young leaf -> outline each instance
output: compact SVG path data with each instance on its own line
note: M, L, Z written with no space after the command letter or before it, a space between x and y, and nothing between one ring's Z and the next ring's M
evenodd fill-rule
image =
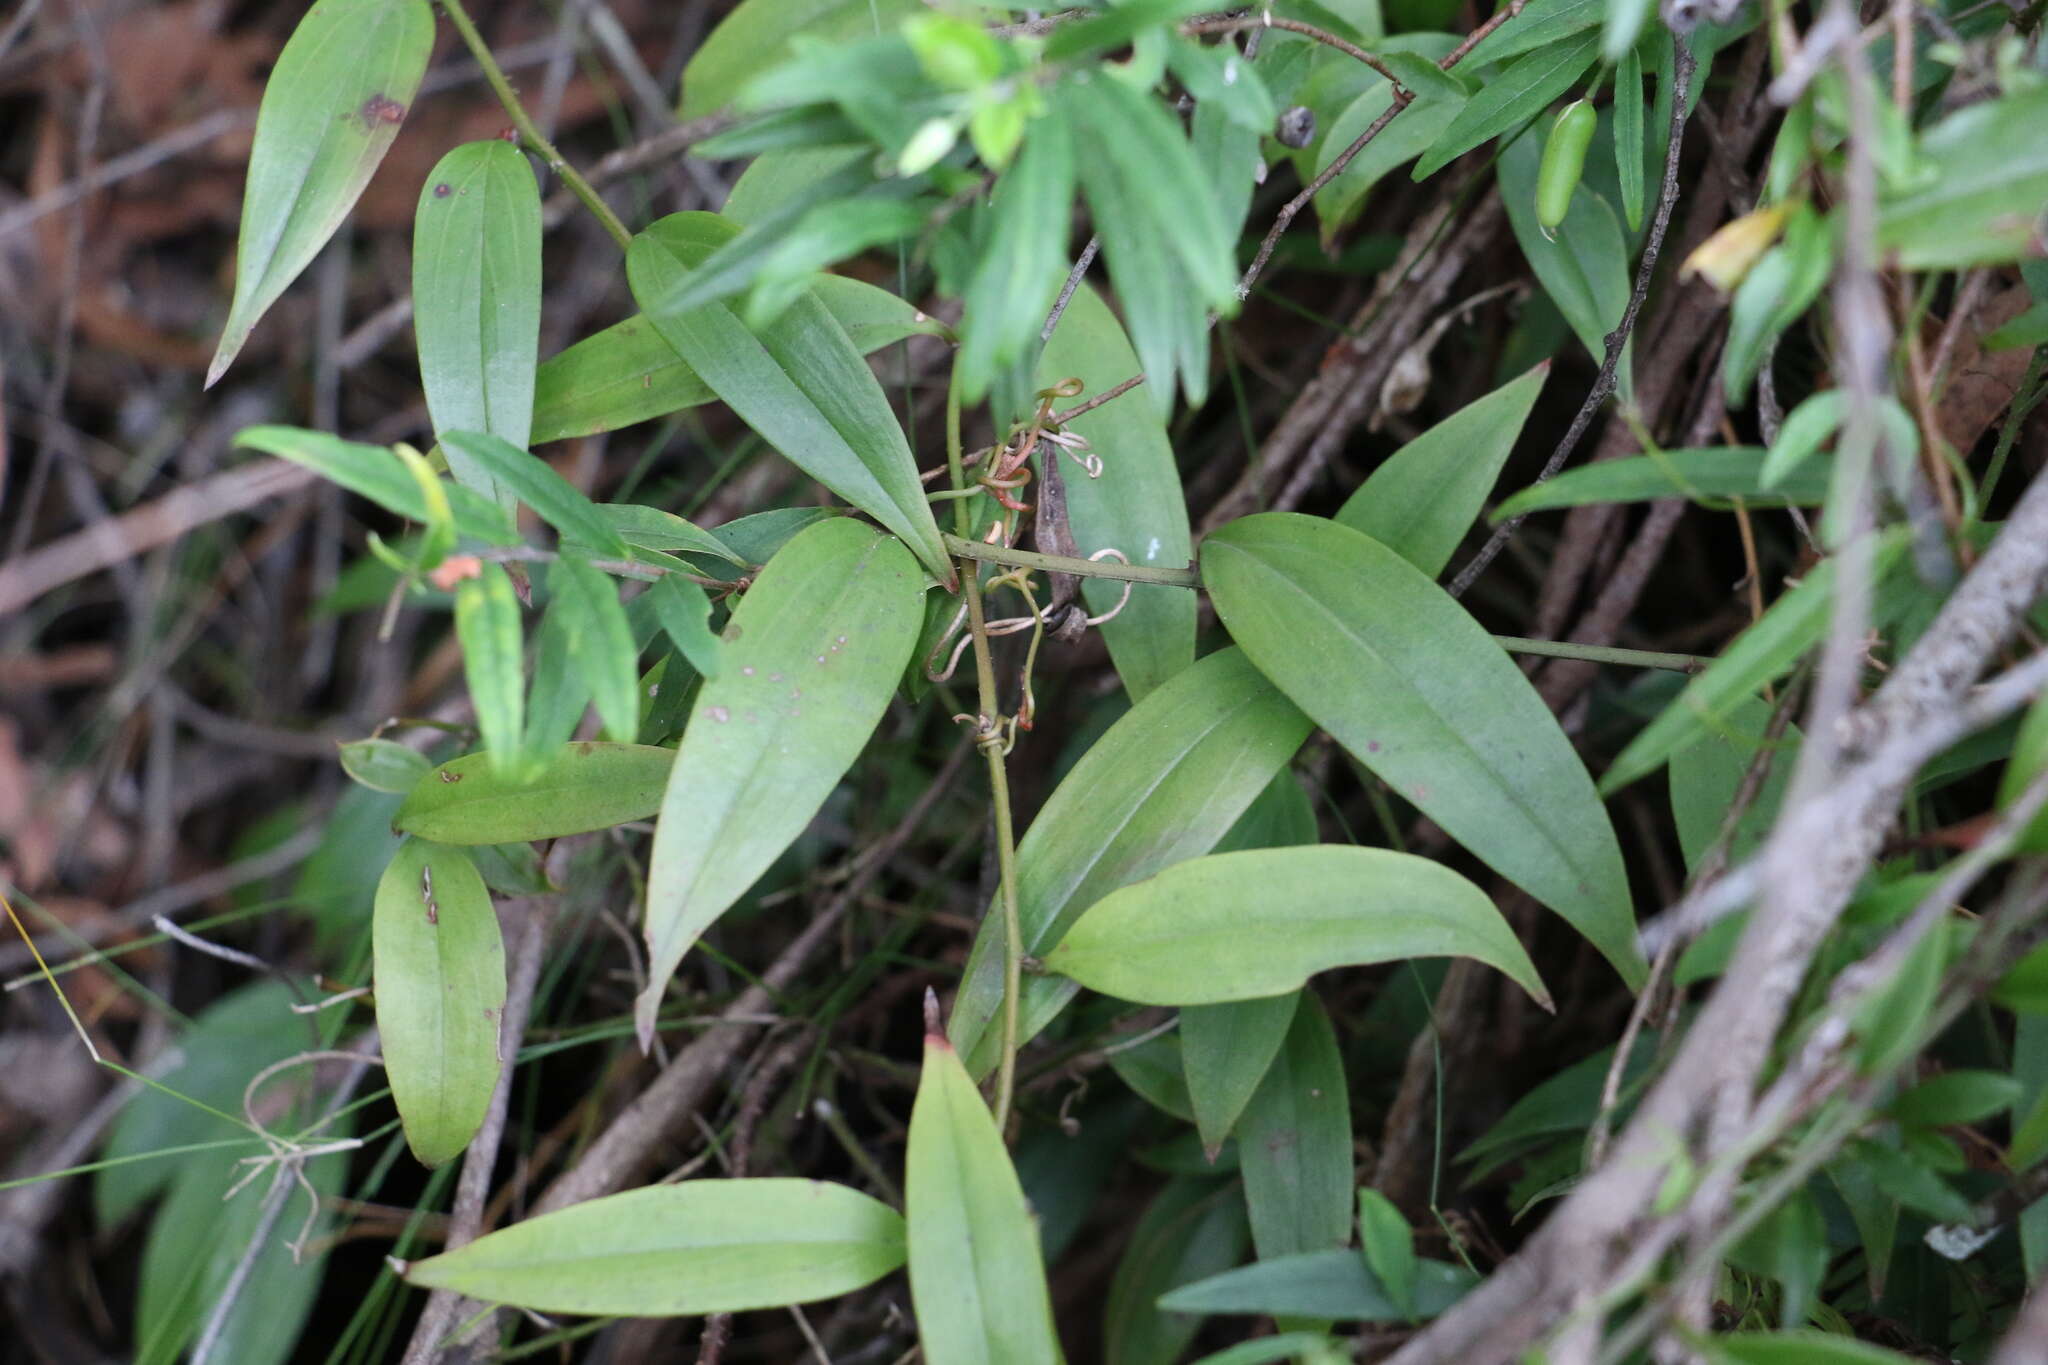
M1401 1322L1409 1317L1371 1273L1361 1256L1350 1250L1330 1250L1266 1259L1185 1287L1162 1297L1161 1307L1176 1311L1285 1316L1346 1321ZM1444 1312L1477 1282L1463 1267L1422 1259L1417 1266L1414 1317L1426 1319Z
M1500 71L1477 92L1418 163L1412 177L1419 182L1483 142L1526 123L1572 86L1598 57L1599 34L1588 30L1525 54ZM1503 32L1511 32L1519 25L1509 25Z
M905 437L876 378L839 325L814 298L800 300L760 334L749 332L723 303L678 314L665 306L664 298L681 290L690 278L688 268L653 235L636 236L628 255L628 273L636 299L674 349L739 416L791 460L904 539L939 580L950 588L954 577Z
M1538 511L1585 505L1636 502L1675 497L1699 499L1742 498L1756 506L1817 505L1826 498L1830 471L1812 465L1766 488L1761 474L1768 453L1758 448L1722 447L1696 450L1676 450L1603 461L1573 469L1521 490L1506 500L1492 514L1496 522Z
M443 449L463 459L470 468L493 478L507 493L526 504L567 539L595 552L615 559L632 559L631 549L612 524L590 500L542 460L494 435L459 430L442 432Z
M345 772L355 781L373 790L402 795L410 791L433 767L418 751L392 741L372 738L339 745L339 758Z
M1049 950L1088 907L1111 891L1213 847L1299 748L1310 722L1271 686L1237 650L1224 650L1198 661L1146 696L1090 747L1054 792L1020 842L1016 863L1025 952L1039 955ZM992 916L976 939L952 1010L951 1035L971 1071L983 1075L996 1065L996 1016L1003 998L1000 916ZM1025 980L1020 1041L1036 1034L1074 995L1072 981L1035 975Z
M411 1152L423 1165L436 1166L461 1153L481 1125L500 1073L498 1022L507 990L500 929L487 889L466 852L414 838L402 844L378 884L372 925L377 1015L387 1076Z
M1213 1160L1228 1137L1276 1055L1298 1008L1298 992L1265 998L1182 1008L1179 1021L1182 1061L1190 1103L1206 1154Z
M1286 1038L1240 1121L1240 1162L1253 1240L1261 1260L1346 1244L1349 1240L1352 1151L1348 1087L1335 1034L1315 993L1303 992Z
M458 583L455 598L455 626L462 648L465 673L479 731L492 764L502 770L515 769L522 739L523 701L522 623L519 604L507 572L497 563L482 562L478 576Z
M1066 430L1083 437L1102 460L1101 477L1090 478L1071 460L1062 469L1071 531L1082 556L1113 547L1138 565L1180 567L1190 563L1193 553L1186 503L1173 450L1159 409L1131 393L1077 418ZM1122 611L1099 628L1129 695L1136 701L1194 662L1197 605L1193 593L1167 586L1135 585ZM1069 377L1081 377L1090 395L1102 392L1138 372L1138 360L1113 312L1085 282L1074 294L1038 364L1038 383L1050 387ZM1084 579L1081 594L1093 614L1115 610L1123 587L1104 580ZM1039 461L1052 457L1051 448L1041 444Z
M1226 525L1204 543L1203 575L1222 620L1255 664L1359 760L1484 861L1570 921L1634 986L1647 970L1636 946L1626 874L1612 827L1574 750L1527 679L1472 618L1415 567L1371 538L1340 525L1294 514L1261 514Z
M408 1283L544 1312L645 1317L738 1312L812 1302L860 1289L896 1269L905 1260L904 1220L885 1204L846 1186L796 1178L696 1179L601 1197L523 1221L404 1268Z
M640 714L639 652L613 580L602 571L574 557L563 557L548 568L548 590L564 599L568 646L575 667L584 675L607 737L622 744L630 743L637 734Z
M1393 1300L1411 1319L1415 1312L1415 1281L1418 1263L1415 1255L1413 1230L1395 1205L1377 1190L1362 1186L1357 1193L1358 1217L1361 1245L1367 1264Z
M393 141L422 80L434 38L434 19L426 0L326 0L304 13L265 82L249 164L238 243L234 300L205 381L210 388L232 363L259 318L321 249L353 205Z
M933 1032L926 1036L923 1071L910 1121L905 1169L905 1199L911 1293L925 1359L935 1365L1039 1365L1060 1360L1036 1226L994 1119L945 1036Z
M1367 478L1338 511L1335 520L1369 536L1401 555L1427 576L1436 578L1476 519L1548 376L1547 362L1463 408L1402 447Z
M415 219L413 267L414 315L422 384L435 431L486 432L523 451L528 443L533 415L541 298L541 211L537 183L524 154L505 140L493 138L456 147L435 166L422 188ZM453 474L470 488L510 506L490 471L477 465L465 450L444 446Z
M1335 845L1215 854L1178 864L1096 901L1043 960L1046 968L1103 993L1145 1004L1196 1005L1270 997L1295 989L1322 970L1416 957L1468 956L1502 971L1548 1008L1549 998L1527 955L1492 901L1464 877L1430 860L1387 850ZM1247 934L1260 948L1246 952Z
M768 565L740 603L726 631L723 672L698 692L663 798L649 869L645 934L649 951L649 984L636 1003L636 1022L645 1048L669 978L695 939L752 885L806 826L867 742L914 647L922 614L922 576L900 543L848 518L833 518L798 534Z
M1242 1198L1234 1187L1209 1178L1182 1176L1170 1181L1138 1220L1109 1287L1104 1313L1103 1358L1107 1365L1176 1365L1202 1324L1200 1316L1165 1312L1156 1307L1158 1297L1177 1288L1227 1270L1238 1264L1248 1243L1248 1227Z

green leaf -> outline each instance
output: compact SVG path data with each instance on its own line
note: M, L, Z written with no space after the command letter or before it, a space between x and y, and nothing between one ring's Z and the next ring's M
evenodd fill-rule
M2048 87L2038 85L1974 104L1947 116L1919 136L1914 161L1929 170L1924 182L1916 181L1880 198L1878 246L1897 253L1900 264L1909 269L1949 269L2014 260L2033 254L2043 213L2048 207L2048 142L2039 132L2048 122Z
M517 768L523 725L523 692L522 629L520 607L507 572L497 563L482 562L478 576L459 582L455 595L455 626L462 648L464 668L479 731L491 763L503 771Z
M1841 427L1846 411L1846 394L1837 388L1810 395L1785 416L1777 438L1771 447L1758 477L1765 488L1774 487L1794 470L1800 468Z
M1169 43L1167 63L1186 91L1200 104L1206 103L1219 107L1233 123L1262 135L1270 134L1279 112L1252 62L1228 44L1212 48L1190 40L1177 39Z
M2019 800L2048 764L2048 697L2042 697L2031 706L2014 740L2012 752L2003 771L1997 794L1997 807L2006 809ZM2015 852L2034 854L2048 852L2048 810L2036 816L2019 835L2014 846Z
M1613 123L1615 162L1625 224L1631 236L1643 227L1645 191L1644 156L1645 143L1644 132L1645 100L1641 55L1637 47L1631 43L1616 65Z
M1475 520L1526 423L1550 371L1547 362L1449 416L1386 459L1345 502L1334 520L1377 540L1433 579L1438 576Z
M1323 1333L1302 1331L1281 1333L1253 1339L1200 1358L1194 1365L1273 1365L1277 1362L1296 1362L1304 1360L1323 1360L1312 1353L1336 1349L1335 1343Z
M1536 218L1536 195L1544 138L1533 133L1515 139L1501 152L1496 175L1514 235L1533 272L1596 364L1604 363L1606 335L1621 323L1630 293L1628 265L1632 255L1614 210L1589 184L1581 183L1574 192L1565 218L1553 234L1546 234ZM1631 353L1625 350L1618 372L1626 392Z
M666 309L663 299L688 283L689 269L656 238L644 233L635 238L628 255L628 271L635 297L669 343L741 418L808 473L903 537L938 579L950 588L954 578L908 445L878 381L837 321L813 298L800 300L760 334L749 332L723 303L680 314Z
M696 1179L601 1197L516 1223L458 1248L408 1265L403 1276L410 1284L550 1313L662 1317L775 1308L839 1296L874 1282L900 1266L905 1259L904 1220L881 1202L846 1186L795 1178Z
M1091 479L1071 460L1062 468L1070 525L1080 555L1114 547L1139 566L1184 567L1194 558L1189 521L1173 448L1160 410L1133 392L1072 421L1065 430L1084 438L1103 463L1100 477ZM1129 695L1137 701L1194 662L1197 606L1193 592L1161 585L1134 585L1122 611L1099 628ZM1106 391L1138 372L1138 361L1115 315L1091 286L1084 283L1074 294L1037 366L1038 384L1049 388L1072 376L1082 379L1089 395ZM1113 611L1122 597L1122 585L1099 579L1084 579L1081 595L1094 615ZM1039 460L1050 458L1050 447L1041 443Z
M292 461L401 517L424 524L432 523L437 515L403 460L387 447L345 441L330 434L286 426L262 425L244 429L234 438L236 447L257 449ZM520 537L501 508L461 485L443 485L458 534L494 545L515 545Z
M1454 122L1470 100L1467 91L1454 82L1451 90L1423 92L1348 162L1315 201L1325 247L1335 244L1339 229L1356 219L1372 187L1399 167L1425 153ZM1316 151L1315 173L1320 175L1392 106L1393 88L1377 75L1333 120L1313 146Z
M1682 747L1696 741L1703 734L1725 729L1729 717L1767 684L1786 673L1825 633L1832 600L1835 560L1822 561L1766 611L1763 617L1734 639L1707 669L1690 680L1681 694L1628 744L1601 779L1600 790L1609 794L1657 769ZM1872 577L1882 579L1899 561L1906 542L1894 535L1879 542Z
M547 584L550 591L564 599L568 646L576 668L584 675L607 737L624 745L637 735L640 713L639 652L613 580L600 570L581 560L565 556L548 568Z
M1770 249L1743 278L1730 301L1728 338L1723 353L1723 386L1731 402L1742 402L1771 342L1807 310L1829 280L1834 261L1834 229L1832 216L1822 216L1803 202L1795 206L1786 223L1782 240Z
M1192 1109L1184 1080L1180 1041L1172 1033L1131 1045L1120 1046L1108 1056L1110 1067L1131 1090L1159 1110L1183 1121L1192 1120Z
M481 1125L500 1074L499 1023L508 990L498 921L485 885L465 851L414 838L400 845L377 888L373 922L374 975L377 1017L385 1069L411 1151L423 1165L434 1167L462 1153Z
M1499 62L1577 36L1602 23L1606 8L1605 0L1531 0L1514 19L1486 37L1467 54L1466 60L1476 66Z
M1965 1125L1979 1123L2011 1108L2022 1092L2021 1084L2008 1074L1985 1070L1964 1069L1947 1072L1920 1082L1895 1098L1887 1109L1891 1117L1901 1123L1928 1126Z
M317 254L347 214L393 141L423 78L436 29L426 0L322 0L300 19L265 83L249 163L238 242L235 296L205 383L208 388L218 381L242 347L258 319Z
M596 510L632 548L709 557L743 569L751 566L718 536L674 514L640 504L596 504Z
M572 654L569 615L574 608L567 598L556 596L549 601L542 617L534 649L523 742L526 757L522 772L513 777L515 785L532 777L534 767L551 759L555 752L573 738L589 707L590 693L587 678ZM467 842L461 839L444 839L443 842Z
M1310 722L1257 673L1239 650L1226 650L1205 657L1141 700L1088 749L1054 792L1019 843L1017 858L1019 909L1025 953L1042 955L1053 947L1085 910L1108 893L1213 847L1299 748ZM968 1067L978 1075L994 1069L997 1048L995 1021L1003 998L1000 915L987 919L969 958L953 1008L950 1032ZM1020 1043L1037 1034L1076 992L1074 982L1035 975L1026 979L1020 1011Z
M1415 1284L1418 1262L1415 1254L1413 1229L1393 1203L1378 1191L1368 1186L1358 1190L1358 1217L1361 1245L1368 1266L1396 1304L1412 1317L1415 1304Z
M901 18L924 10L916 0L744 0L725 17L698 48L684 70L678 114L683 119L694 119L724 109L750 80L781 62L789 53L792 38L799 34L829 44L893 31Z
M1500 969L1547 1008L1550 998L1515 935L1491 900L1467 879L1426 858L1383 850L1338 845L1208 855L1183 863L1108 895L1088 909L1044 961L1047 970L1067 975L1102 993L1144 1004L1193 1005L1266 998L1296 989L1321 970L1417 957L1467 956ZM1259 952L1245 952L1247 934L1260 944Z
M632 550L613 525L590 500L543 460L494 435L465 431L442 432L443 450L462 457L467 467L491 477L508 494L527 505L568 540L611 558L631 560Z
M531 441L535 445L567 437L596 435L716 400L716 396L643 315L636 315L573 344L540 366L536 376ZM943 325L922 316L911 304L871 284L830 274L813 281L812 291L864 355L912 335L944 335ZM660 222L648 230L659 237Z
M1402 1322L1409 1318L1353 1250L1326 1250L1263 1260L1172 1292L1161 1299L1161 1306L1176 1311L1282 1316L1343 1321ZM1417 1266L1414 1316L1427 1319L1444 1312L1477 1282L1463 1267L1422 1259Z
M1176 1365L1201 1326L1200 1316L1165 1312L1156 1307L1157 1298L1179 1287L1228 1270L1238 1263L1249 1241L1243 1202L1234 1186L1211 1179L1182 1176L1169 1181L1136 1224L1110 1285L1103 1315L1103 1358L1107 1365Z
M1203 575L1220 617L1253 662L1357 759L1482 860L1564 917L1593 942L1632 986L1644 979L1625 872L1612 827L1574 750L1529 681L1465 610L1400 555L1348 527L1296 514L1260 514L1225 525L1204 544Z
M533 416L541 299L541 210L537 182L523 152L496 138L462 145L441 158L422 187L415 218L413 268L414 316L422 384L436 433L466 431L487 433L522 451L528 444ZM446 448L452 472L466 485L509 506L489 470L476 465L465 449Z
M1569 470L1515 493L1492 513L1495 523L1532 512L1585 505L1638 502L1677 497L1700 499L1741 498L1755 506L1817 505L1827 497L1829 469L1812 465L1766 488L1761 475L1768 452L1749 447L1720 447L1694 450L1676 450L1603 461Z
M1253 1242L1262 1261L1349 1242L1352 1151L1348 1087L1334 1030L1315 993L1304 991L1284 1041L1240 1121L1240 1164ZM1223 857L1248 858L1256 854L1236 854Z
M1865 1255L1867 1280L1873 1301L1883 1297L1896 1247L1900 1205L1878 1185L1867 1166L1850 1158L1830 1162L1827 1172L1855 1224Z
M926 1036L923 1073L911 1117L905 1161L905 1189L911 1294L925 1359L935 1365L1029 1365L1060 1360L1036 1226L994 1119L945 1036L933 1033Z
M1991 996L1994 1001L2018 1013L2030 1015L2048 1015L2048 945L2043 945L2028 952L2001 977Z
M1731 1365L1907 1365L1908 1357L1849 1337L1811 1330L1772 1333L1744 1333L1716 1336L1704 1343L1718 1359Z
M470 845L531 841L602 829L652 816L659 808L675 756L672 750L652 746L572 742L535 761L524 774L508 774L494 767L485 754L472 754L447 763L414 787L392 821L399 830L440 843Z
M392 741L373 738L339 745L339 759L344 770L352 780L372 790L403 795L411 790L433 767L418 751Z
M1598 57L1599 34L1589 30L1521 56L1483 85L1419 162L1413 174L1419 182L1483 142L1528 122L1577 81ZM1503 33L1519 27L1511 24Z
M696 698L663 798L648 875L646 932L650 982L637 1001L636 1019L645 1048L669 978L696 938L746 891L804 829L868 741L914 648L922 614L922 576L900 543L850 519L832 518L801 533L771 560L738 606L726 631L723 672L705 683Z
M1809 1191L1802 1189L1780 1204L1729 1249L1729 1264L1753 1274L1767 1276L1783 1288L1777 1316L1783 1323L1805 1322L1830 1257L1826 1227L1819 1208Z
M1179 1020L1182 1061L1191 1108L1207 1154L1213 1160L1239 1119L1278 1052L1297 1010L1299 992L1266 998L1183 1008Z
M722 670L722 644L708 624L713 606L703 588L691 580L672 574L654 584L646 595L666 633L701 676L715 679Z
M1025 359L1038 341L1040 330L1066 271L1066 248L1075 177L1073 141L1064 118L1057 108L1031 124L1020 155L991 188L984 231L977 245L978 259L965 289L961 347L955 358L963 402L979 403L1000 371Z

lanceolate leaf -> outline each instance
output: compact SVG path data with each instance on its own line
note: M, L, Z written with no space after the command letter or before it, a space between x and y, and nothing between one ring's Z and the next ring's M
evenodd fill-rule
M740 417L799 466L902 537L940 581L950 586L955 575L943 547L909 447L879 384L842 328L815 298L801 299L757 335L721 303L678 314L664 307L663 298L687 284L690 271L658 238L642 233L629 250L628 271L635 296L669 344Z
M1314 1252L1262 1261L1177 1290L1162 1299L1162 1307L1180 1311L1293 1316L1351 1321L1401 1321L1407 1316L1354 1251ZM1463 1267L1426 1260L1418 1262L1415 1290L1415 1316L1434 1317L1456 1302L1476 1281Z
M905 1170L911 1292L925 1359L933 1365L1036 1365L1060 1361L1037 1230L995 1120L944 1035L926 1037L923 1072L910 1123Z
M2048 122L2048 89L2037 85L1959 110L1927 129L1914 150L1915 163L1928 171L1880 206L1878 245L1898 252L1901 264L1910 269L1940 269L2018 259L2039 250L2030 246L2048 203L2048 141L2039 132Z
M1548 376L1547 362L1448 417L1389 457L1353 494L1338 512L1335 520L1373 538L1399 554L1432 579L1439 575L1476 519Z
M398 455L386 447L346 441L330 434L292 427L267 425L247 428L237 434L235 444L285 458L314 471L334 483L398 515L423 524L433 521L434 513L425 494ZM515 544L519 537L502 509L469 489L456 485L443 485L457 533L495 545Z
M1576 82L1598 57L1599 34L1589 30L1520 56L1481 88L1417 165L1413 177L1419 182L1464 153L1492 138L1527 123Z
M460 455L469 469L491 476L505 493L526 504L565 537L597 553L621 559L631 559L631 549L612 524L589 499L543 461L495 435L453 429L442 434L443 447L453 458Z
M1335 1033L1314 992L1303 992L1286 1038L1241 1120L1240 1159L1253 1240L1261 1260L1344 1245L1349 1241L1352 1185L1352 1146L1348 1088Z
M455 625L462 648L464 668L479 731L491 762L504 771L515 768L523 731L524 684L520 606L506 571L496 563L484 562L477 577L459 583L455 599Z
M262 314L313 259L349 211L395 137L423 77L434 36L434 21L427 0L322 0L302 17L266 82L250 159L239 236L234 299L205 383L210 387L226 371Z
M1766 488L1761 476L1767 452L1758 448L1725 447L1709 449L1670 451L1599 462L1568 471L1517 492L1498 507L1492 517L1498 521L1536 511L1601 503L1624 503L1675 497L1700 499L1741 498L1759 506L1816 505L1825 499L1831 470L1824 465L1810 464Z
M1333 845L1217 854L1179 864L1109 895L1090 908L1044 959L1045 967L1108 995L1147 1004L1196 1005L1263 998L1294 990L1322 969L1419 957L1469 956L1503 971L1548 1007L1548 995L1515 935L1490 899L1467 879L1428 859L1386 850Z
M547 1312L644 1317L747 1311L809 1302L857 1290L894 1270L906 1257L902 1217L875 1199L845 1186L793 1178L697 1179L602 1197L524 1221L405 1268L406 1281L425 1288L452 1290L474 1298Z
M636 315L576 343L543 363L536 374L530 443L536 445L566 437L596 435L715 400L716 396L643 315ZM923 317L912 305L873 284L829 274L813 282L812 291L864 355L914 334L943 335L943 325ZM664 234L665 219L648 228L688 263L695 263L674 244L675 234ZM700 260L710 247L700 242L694 255Z
M1193 1114L1207 1154L1214 1160L1281 1046L1298 1005L1298 993L1211 1005L1183 1007L1179 1022L1183 1066Z
M1104 1313L1103 1357L1107 1365L1175 1365L1202 1324L1197 1315L1164 1312L1155 1305L1161 1294L1236 1266L1249 1239L1242 1197L1232 1185L1210 1178L1182 1176L1168 1183L1137 1222L1110 1286Z
M1641 982L1646 968L1636 947L1626 875L1611 825L1574 750L1524 675L1461 607L1398 554L1347 527L1296 514L1260 514L1223 527L1204 544L1203 575L1222 620L1253 662L1361 762L1488 864L1563 916L1591 940L1631 985Z
M711 603L703 588L695 582L676 574L670 574L652 586L646 594L664 630L700 675L707 678L716 678L723 669L722 644L709 626Z
M574 666L584 675L607 737L628 744L637 735L640 710L638 651L613 579L600 570L574 557L562 557L547 570L549 591L563 597L569 647Z
M373 917L374 971L378 1021L386 1072L411 1151L424 1165L435 1166L461 1153L481 1124L499 1075L499 1019L507 991L498 921L487 890L468 855L461 850L411 838L399 847L378 886Z
M422 384L435 429L488 433L523 451L528 443L533 412L541 298L540 201L534 174L522 152L501 138L458 146L436 165L422 189L415 220L413 272L414 314ZM447 448L451 469L466 485L508 504L488 470L477 467L464 450Z
M432 769L429 761L417 751L393 741L373 738L339 745L339 759L344 769L353 780L373 790L401 795L410 791Z
M649 984L637 1003L636 1020L645 1047L670 975L695 939L745 892L803 830L867 742L914 648L922 614L922 576L900 543L848 518L833 518L801 532L772 560L740 603L727 629L720 677L707 681L696 697L662 803L649 870L645 932L649 950Z
M1068 426L1102 459L1102 474L1092 479L1071 459L1062 466L1071 529L1082 556L1113 547L1139 565L1182 567L1193 558L1189 521L1173 450L1159 409L1132 392L1081 416ZM1128 693L1136 701L1193 662L1197 605L1192 592L1166 586L1136 585L1122 611L1099 627ZM1077 376L1093 396L1137 374L1138 361L1117 319L1093 288L1084 283L1075 293L1041 356L1036 376L1043 387ZM1123 585L1087 578L1082 584L1083 597L1095 615L1113 611L1120 599ZM1052 456L1050 446L1041 445L1040 462Z
M924 8L914 0L747 0L732 10L704 41L684 69L679 114L689 120L724 108L750 80L779 63L789 52L792 37L799 34L825 44L892 32L901 18Z
M1066 122L1057 106L1030 125L1020 154L991 190L986 240L979 244L979 260L966 287L962 346L956 358L964 402L979 402L997 372L1027 357L1065 272L1069 214L1059 211L1070 204L1074 191L1074 150Z
M1225 650L1198 661L1141 701L1087 750L1033 821L1018 847L1017 870L1024 950L1031 955L1048 952L1086 908L1111 891L1213 847L1306 739L1310 723L1235 650ZM1000 1009L1002 986L1000 916L989 916L970 955L949 1029L971 1071L984 1075L996 1062L996 1030L991 1026ZM1027 977L1021 1012L1021 1040L1033 1036L1073 997L1075 985L1059 977Z

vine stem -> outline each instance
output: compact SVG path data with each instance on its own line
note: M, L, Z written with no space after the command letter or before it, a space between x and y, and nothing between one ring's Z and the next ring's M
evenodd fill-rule
M632 235L591 185L541 132L525 110L500 66L459 0L442 0L443 9L528 146L538 154L603 226L623 251L630 243Z
M1006 767L1004 731L978 571L965 547L979 548L971 539L973 524L969 500L962 498L954 503L956 535L947 537L948 544L965 563L960 578L968 609L978 689L975 741L987 762L994 817L1002 919L1004 988L1000 1031L1000 1051L993 1111L998 1131L1006 1131L1015 1089L1023 951L1015 858L1013 818ZM947 465L955 492L965 489L960 399L957 367L948 388L946 416Z

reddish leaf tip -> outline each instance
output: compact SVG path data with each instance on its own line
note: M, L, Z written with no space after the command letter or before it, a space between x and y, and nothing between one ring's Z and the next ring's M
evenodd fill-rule
M927 986L923 999L923 1016L928 1041L933 1039L944 1040L944 1034L940 1014L939 1002L934 988Z

